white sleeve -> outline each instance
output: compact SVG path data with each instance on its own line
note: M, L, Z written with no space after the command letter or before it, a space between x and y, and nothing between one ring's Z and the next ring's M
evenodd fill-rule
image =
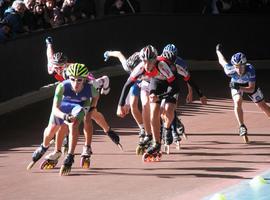
M224 71L227 76L231 76L232 74L236 73L234 66L230 64L227 64L223 65L223 67Z
M158 66L159 70L163 76L167 79L168 82L171 82L171 79L174 78L174 74L172 72L170 68L165 62L162 61L158 63Z

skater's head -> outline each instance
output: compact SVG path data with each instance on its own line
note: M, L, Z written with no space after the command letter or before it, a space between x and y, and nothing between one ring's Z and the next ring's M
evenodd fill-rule
M247 60L245 54L244 54L240 52L239 52L235 54L234 54L231 59L231 63L235 68L237 73L241 75L245 73L245 71Z
M167 59L168 60L172 63L174 63L176 59L176 54L175 54L171 51L163 51L161 56Z
M173 52L176 57L178 53L178 51L177 47L173 44L168 44L164 47L163 52L166 51L168 51Z
M53 56L52 62L54 69L57 73L60 72L60 73L62 72L64 68L66 68L67 61L67 57L64 53L60 52L56 52L58 53L54 53Z
M142 49L141 48L140 54L140 58L144 64L144 67L147 72L151 72L154 68L157 61L156 59L158 54L157 55L157 50L151 45L149 45L147 46Z
M82 84L86 81L87 75L88 77L89 72L87 68L84 64L77 63L73 63L69 65L67 69L67 74L71 83L72 88L75 92L79 92L83 87L84 84Z

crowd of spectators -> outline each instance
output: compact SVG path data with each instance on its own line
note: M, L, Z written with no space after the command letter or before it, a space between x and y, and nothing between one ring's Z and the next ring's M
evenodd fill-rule
M22 33L28 33L39 30L58 27L65 24L75 23L80 20L87 19L94 19L97 15L96 8L98 8L95 0L0 0L0 43L1 43ZM160 12L164 12L164 4L171 4L173 7L165 12L178 13L196 13L205 15L209 14L211 15L237 13L270 13L270 0L204 0L200 1L196 0L161 0L149 1L150 3L145 3L149 0L103 0L103 8L104 12L102 16L107 15L121 15L141 12L141 8L141 4L148 5L148 9L144 9L142 12L151 12L151 5L154 3L160 5Z
M94 0L13 0L0 0L0 43L8 39L16 36L17 34L33 32L34 31L57 27L66 24L70 24L82 19L91 19L95 18L95 7Z
M242 13L257 14L269 14L270 12L270 0L205 0L204 5L202 12L202 14L234 14L232 13L238 14Z

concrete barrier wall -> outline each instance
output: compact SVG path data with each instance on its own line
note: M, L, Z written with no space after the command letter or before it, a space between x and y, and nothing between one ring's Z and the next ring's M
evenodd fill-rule
M150 44L155 45L160 52L166 43L174 43L178 46L180 55L185 59L192 60L216 60L215 49L215 45L219 42L223 43L225 49L224 53L229 58L231 54L237 51L244 51L247 55L248 59L269 59L270 41L270 31L268 28L270 20L270 16L207 16L195 15L191 16L183 15L142 15L136 15L112 17L94 20L50 30L27 35L0 45L0 55L1 70L0 77L0 102L19 96L28 92L37 90L42 86L47 84L53 82L53 78L47 75L46 66L46 47L44 41L45 37L49 35L54 37L56 51L62 50L67 54L71 62L79 62L87 64L90 70L97 70L105 66L110 66L116 64L116 60L112 59L108 62L104 64L103 57L104 50L122 50L127 57L133 52L138 50L145 45Z

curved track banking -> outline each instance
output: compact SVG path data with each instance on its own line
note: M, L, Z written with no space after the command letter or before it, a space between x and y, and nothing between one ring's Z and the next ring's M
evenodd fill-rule
M208 105L202 105L196 100L191 104L185 104L183 93L178 109L186 128L188 140L182 142L181 151L176 150L173 146L170 156L163 154L162 161L157 163L143 163L140 156L135 156L135 150L138 139L137 135L138 129L130 115L126 119L121 119L115 116L116 107L120 90L126 77L115 77L111 79L112 88L111 93L100 100L99 109L105 116L113 128L120 133L122 143L125 151L121 152L101 131L99 127L96 128L92 146L94 153L91 160L91 169L85 170L79 168L80 153L82 149L83 136L81 136L76 151L77 155L70 176L61 178L58 174L62 158L56 169L43 171L38 168L39 163L30 171L26 171L26 166L30 162L32 153L41 142L43 130L47 124L50 112L52 99L45 100L0 117L0 124L1 130L0 137L0 176L2 184L0 186L0 199L7 200L19 199L23 200L36 199L56 199L60 200L79 199L119 200L148 199L164 200L169 199L198 200L216 191L223 189L228 186L253 177L260 172L269 169L270 157L269 153L270 143L270 126L269 119L249 100L244 103L246 123L252 143L248 145L243 143L237 132L238 128L234 117L228 82L222 71L196 71L192 72L194 78L209 98ZM267 75L270 71L258 71L257 75L268 102L270 98L270 86ZM183 91L187 88L183 86Z

